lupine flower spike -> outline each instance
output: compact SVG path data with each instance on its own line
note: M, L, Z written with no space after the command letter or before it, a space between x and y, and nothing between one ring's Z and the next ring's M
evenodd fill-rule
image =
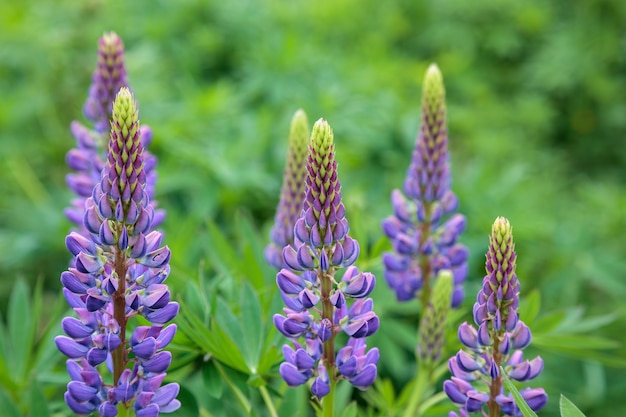
M520 285L515 272L516 266L516 258L511 227L507 219L499 216L493 225L489 249L486 256L486 273L474 307L474 320L479 329L465 322L461 325L458 332L459 339L466 349L459 352L447 362L452 375L450 380L444 382L444 390L450 399L460 407L459 414L451 412L450 417L463 416L480 411L484 416L495 417L505 416L523 417L511 394L504 390L501 366L510 379L522 382L530 380L538 376L543 368L543 360L539 357L524 361L522 349L529 345L531 340L531 331L519 318L518 308ZM533 411L537 411L544 407L548 398L543 388L527 388L519 391Z
M93 130L76 121L71 123L71 131L77 142L77 147L69 151L66 158L67 165L76 172L67 175L66 180L69 187L76 195L71 207L65 210L66 215L79 229L84 236L88 237L89 233L82 226L86 199L90 197L94 187L100 180L100 176L106 160L109 131L113 102L119 89L127 86L126 72L124 62L124 47L121 39L114 33L106 33L99 39L98 59L88 97L84 106L84 113L87 119L93 123ZM146 177L146 190L151 200L150 204L155 208L156 204L154 200L154 187L156 180L156 158L144 150L144 170ZM153 134L148 126L141 126L141 138L144 148L150 143ZM157 226L163 221L165 214L163 210L156 210L152 225Z
M304 199L304 188L306 169L306 161L308 153L309 125L305 112L300 109L294 114L291 123L288 152L284 172L280 198L270 236L272 242L265 248L265 256L268 263L277 269L285 267L282 256L283 247L294 244L294 226L301 213Z
M391 199L395 215L384 220L382 227L384 232L392 241L394 253L384 253L383 260L386 280L399 301L407 301L419 297L424 307L428 304L433 281L441 269L449 269L453 272L454 282L451 303L453 307L459 306L463 298L463 283L467 274L467 249L456 241L465 227L465 217L460 214L454 214L458 206L457 198L450 188L450 174L444 85L441 73L436 65L432 64L428 69L424 79L422 99L422 123L404 185L404 195L398 190L393 190Z
M289 386L297 386L312 380L311 391L319 399L328 395L328 406L322 403L324 410L332 410L333 387L338 380L346 379L359 389L365 389L373 383L377 375L378 349L373 348L366 352L365 338L376 332L379 326L379 319L373 311L373 301L368 297L375 285L375 278L370 272L359 272L354 265L359 253L359 244L348 235L348 227L335 158L333 134L327 122L320 118L315 124L312 131L306 168L305 200L301 214L294 227L294 245L284 245L283 260L286 266L275 277L286 307L283 314L274 314L274 323L280 332L290 339L294 345L283 345L285 362L280 366L280 374ZM342 331L349 336L347 344L337 350L336 335ZM342 276L337 275L341 268L346 268ZM349 299L357 300L348 306Z
M453 279L451 272L448 270L442 270L437 277L433 289L431 299L421 319L418 334L417 356L422 370L430 370L439 361L445 342L445 334L446 322L450 307L450 299L452 291Z
M54 338L58 349L69 358L66 365L72 381L68 384L64 399L71 410L80 415L97 411L103 417L114 417L122 409L134 408L136 417L155 417L161 412L175 411L180 405L177 396L180 387L175 383L160 386L171 361L171 353L163 350L171 341L176 331L176 325L164 326L178 314L179 304L170 301L170 294L164 282L169 273L170 249L161 245L161 232L151 230L154 213L146 189L146 175L137 109L133 96L127 88L122 87L114 101L108 154L102 175L86 202L83 226L87 236L74 231L66 237L66 246L75 258L71 268L61 275L64 295L78 317L65 317L61 324L66 335ZM127 333L129 319L140 314L151 325L135 327L129 339ZM103 376L106 371L114 373L112 378Z

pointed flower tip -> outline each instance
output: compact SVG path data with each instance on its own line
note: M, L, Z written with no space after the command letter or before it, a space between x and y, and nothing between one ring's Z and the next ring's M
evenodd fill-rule
M121 38L117 35L117 33L113 31L109 32L105 32L102 37L101 39L104 46L112 47L116 47L118 48L123 47Z
M298 109L293 116L291 122L289 140L292 147L294 147L297 152L305 152L309 137L309 124L307 116L303 109Z
M492 229L493 234L498 234L503 236L512 234L512 228L507 218L500 216L499 215L494 222Z
M439 67L435 63L431 63L426 71L424 78L424 90L428 93L423 95L425 96L436 95L444 93L443 77Z
M327 154L329 149L333 144L334 139L332 130L330 126L327 121L321 118L314 124L311 135L311 145L314 150L320 155Z
M436 63L431 63L428 68L426 72L426 79L430 79L437 78L441 79L442 75L440 70Z

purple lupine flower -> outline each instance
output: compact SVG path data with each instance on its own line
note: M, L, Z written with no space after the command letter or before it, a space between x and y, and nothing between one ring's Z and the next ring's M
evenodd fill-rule
M75 224L85 237L90 233L82 227L86 200L91 196L93 188L100 180L107 156L107 147L113 103L116 93L123 87L128 87L124 62L124 47L121 39L116 33L105 33L99 40L98 59L88 97L84 106L84 114L93 125L93 130L76 121L71 123L71 131L77 143L77 147L69 151L66 157L67 164L74 172L67 175L66 180L68 186L76 195L65 213L69 220ZM155 228L164 220L164 210L156 210L156 203L154 199L154 186L156 182L156 158L145 150L143 159L146 178L146 188L151 204L155 210L152 223ZM141 140L144 147L148 146L152 138L152 132L148 126L141 126Z
M107 160L101 178L86 201L83 225L86 235L73 231L66 237L66 246L74 257L71 267L61 275L64 295L78 317L65 317L61 325L67 335L54 338L58 349L69 358L66 365L71 379L65 397L66 403L76 414L87 414L96 411L103 417L117 416L118 406L129 408L134 405L137 416L156 416L160 412L174 411L181 405L175 398L178 391L178 384L161 385L171 361L171 353L163 350L171 341L176 331L176 325L165 325L178 314L179 305L171 300L167 286L163 284L169 273L170 249L161 245L161 232L151 231L154 214L146 189L146 177L143 147L135 101L129 89L122 87L114 102ZM136 327L127 340L128 319L138 315L143 316L151 325ZM105 362L113 374L113 384L106 384L97 366Z
M395 291L398 301L409 301L419 296L424 306L428 304L433 280L442 269L452 270L454 281L451 305L458 308L463 298L463 283L467 274L467 249L456 241L465 227L465 217L456 213L459 201L450 188L450 175L444 86L441 73L436 65L432 64L426 72L422 97L422 123L404 185L404 195L398 190L393 190L391 198L394 215L384 220L382 226L384 233L391 239L394 251L383 255L386 282Z
M530 360L524 360L522 351L531 341L531 330L519 319L518 307L520 286L515 272L516 258L511 227L507 219L499 216L493 225L489 248L486 258L486 275L474 306L474 319L478 329L466 322L459 327L458 334L459 339L466 349L459 352L447 362L453 378L444 382L443 388L450 399L460 407L460 415L464 416L474 412L482 411L483 415L499 416L523 417L511 394L504 391L502 382L501 367L511 379L523 382L537 377L543 369L543 361L540 356ZM529 388L519 391L533 411L539 411L547 402L547 395L542 388ZM474 386L473 381L483 381ZM450 416L457 416L453 411Z
M346 379L359 389L365 389L373 383L377 375L378 349L374 348L366 352L365 337L375 333L379 326L379 319L373 311L373 301L367 298L375 286L375 276L368 272L361 272L353 265L359 254L359 244L347 234L349 229L341 196L341 187L337 173L332 130L326 121L320 119L315 124L312 131L306 168L305 199L302 212L294 227L294 242L283 247L283 262L287 267L280 270L275 278L286 306L283 314L274 314L274 323L279 331L291 340L294 347L284 345L283 350L285 361L280 367L280 374L289 386L298 386L312 379L311 391L318 398L326 397L335 381ZM335 336L343 330L350 337L346 346L335 352ZM334 278L340 268L346 268L340 279ZM348 306L348 299L357 299L354 303Z
M305 112L299 108L294 115L291 121L288 150L279 202L276 212L273 226L270 233L271 243L265 248L265 256L268 263L277 269L285 267L282 256L283 247L294 244L294 226L301 213L305 196L304 192L306 168L306 161L308 150L309 125Z

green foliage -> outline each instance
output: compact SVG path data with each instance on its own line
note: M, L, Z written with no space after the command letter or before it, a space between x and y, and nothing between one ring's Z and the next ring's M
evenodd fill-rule
M280 188L289 118L301 106L313 120L324 116L333 127L348 219L364 253L358 262L379 277L373 297L382 326L367 345L381 348L380 382L364 396L350 391L337 401L344 413L395 415L407 401L416 366L414 353L420 309L416 303L399 305L384 283L379 255L389 247L378 224L390 212L389 191L401 186L420 120L420 78L431 61L439 65L446 81L453 185L469 224L463 239L471 254L466 303L448 321L447 347L442 360L457 351L456 326L467 319L481 279L489 225L498 214L507 216L515 226L522 297L521 316L533 330L532 350L545 358L545 369L536 386L544 386L551 398L544 414L556 416L558 392L573 396L590 417L626 414L621 397L626 388L623 371L626 348L618 338L626 325L623 236L626 229L623 133L626 127L626 70L621 33L626 10L621 0L584 2L571 7L558 1L394 1L323 0L314 2L266 0L147 2L70 1L43 2L10 0L0 3L0 150L4 169L0 171L0 308L3 319L0 341L0 406L4 415L47 415L32 399L44 393L51 415L69 415L61 400L67 377L51 338L60 332L61 297L58 277L70 258L62 242L70 226L61 213L71 197L65 186L65 154L74 144L68 128L72 119L82 120L81 111L95 62L97 38L105 31L116 30L126 43L129 79L139 102L142 122L153 127L155 138L149 149L159 157L157 199L166 212L165 241L172 248L171 296L182 303L170 380L183 380L184 407L178 415L269 415L260 388L267 388L280 415L308 415L308 389L288 389L276 374L282 340L271 324L271 315L281 309L272 271L262 257ZM422 410L427 415L446 415L452 404L440 399ZM20 276L41 279L32 294ZM431 385L440 390L442 374Z
M561 417L586 417L568 398L561 394L560 399L559 407L560 406Z

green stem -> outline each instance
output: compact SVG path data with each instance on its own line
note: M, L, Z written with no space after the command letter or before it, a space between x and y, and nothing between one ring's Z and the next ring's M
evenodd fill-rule
M267 406L269 413L271 417L278 417L278 415L274 406L272 399L269 394L269 393L264 385L263 385L259 387L259 390L263 399Z
M418 408L419 402L422 398L425 391L429 384L430 373L425 367L421 366L418 369L417 379L408 405L403 416L406 417L415 417L420 415Z
M335 390L336 382L333 376L329 374L330 378L330 391L328 395L323 398L322 405L323 413L323 417L334 417L334 405Z

